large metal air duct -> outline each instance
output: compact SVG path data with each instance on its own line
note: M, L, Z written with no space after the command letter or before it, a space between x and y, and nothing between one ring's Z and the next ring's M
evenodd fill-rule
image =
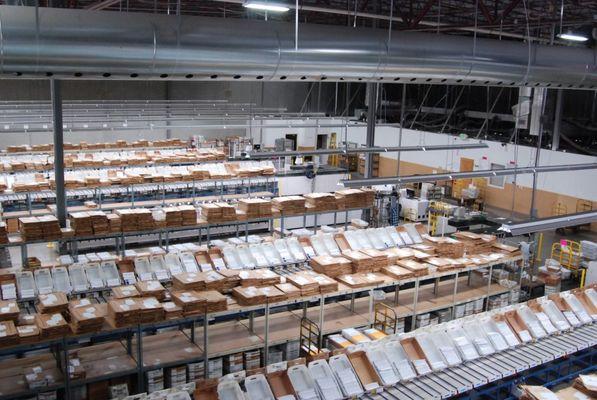
M386 30L304 24L300 26L298 52L294 46L294 28L292 24L239 19L230 19L115 12L0 6L0 72L9 77L48 76L90 79L104 78L181 79L296 80L331 80L469 83L500 85L531 85L586 88L597 87L596 59L594 50L582 48L544 46L519 42L419 33L394 33L389 43Z

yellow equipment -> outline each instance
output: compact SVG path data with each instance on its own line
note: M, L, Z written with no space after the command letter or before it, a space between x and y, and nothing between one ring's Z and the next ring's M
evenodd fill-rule
M431 201L430 204L428 214L428 231L430 235L435 235L437 231L439 217L448 217L450 212L450 205L444 202L438 201Z
M339 167L339 158L337 154L330 154L328 158L328 165ZM332 132L330 137L329 148L332 149L336 149L337 147L337 136L336 132Z
M571 271L575 274L579 272L581 259L581 246L579 242L566 239L563 239L558 242L552 244L551 253L551 258L559 262L561 266Z

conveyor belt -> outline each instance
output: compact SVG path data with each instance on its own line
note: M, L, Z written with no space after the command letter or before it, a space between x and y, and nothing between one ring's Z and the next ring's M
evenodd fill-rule
M550 362L593 346L597 343L597 325L591 324L557 335L548 336L535 342L532 342L459 365L416 378L409 382L403 382L375 394L369 394L363 397L370 400L389 400L406 399L419 400L444 399L461 394L482 386Z

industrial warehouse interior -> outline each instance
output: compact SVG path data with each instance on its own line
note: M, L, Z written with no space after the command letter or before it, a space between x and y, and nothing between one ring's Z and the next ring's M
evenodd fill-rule
M443 400L583 400L597 397L597 1L560 0L0 0L0 400Z

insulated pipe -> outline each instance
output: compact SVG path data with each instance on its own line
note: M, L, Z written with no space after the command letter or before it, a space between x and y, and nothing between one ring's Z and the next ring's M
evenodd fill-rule
M47 76L92 79L111 78L180 80L184 79L315 80L384 80L388 81L459 83L493 85L529 85L586 88L597 87L595 51L586 48L545 46L528 43L411 32L394 32L390 42L386 30L305 24L300 27L300 45L295 49L293 24L281 22L136 13L47 8L0 6L0 73L7 77Z
M511 168L495 170L482 170L467 172L460 172L413 175L406 176L384 177L368 179L341 180L340 183L346 187L356 187L378 185L386 185L425 182L432 182L446 180L453 180L475 178L499 176L506 176L518 174L529 174L550 172L571 171L597 169L597 163L585 163L581 164L555 165L532 167Z

